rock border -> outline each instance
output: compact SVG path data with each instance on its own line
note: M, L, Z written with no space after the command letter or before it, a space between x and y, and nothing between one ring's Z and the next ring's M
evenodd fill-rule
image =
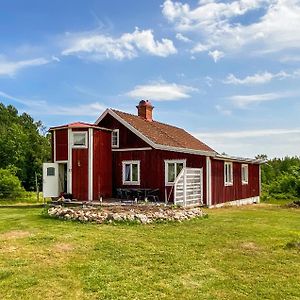
M179 222L190 219L207 216L200 207L186 208L179 208L160 206L146 208L146 207L131 206L125 207L108 207L96 208L92 207L78 208L68 208L59 206L48 208L48 216L54 217L66 220L73 220L83 222L93 222L98 224L107 223L126 222L146 224L155 222L174 221Z

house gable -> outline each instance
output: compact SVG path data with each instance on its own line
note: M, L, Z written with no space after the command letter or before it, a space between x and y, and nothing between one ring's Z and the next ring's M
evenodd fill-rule
M101 126L108 128L112 130L117 129L119 129L119 149L123 149L140 148L149 147L150 145L143 140L143 139L138 136L132 131L122 124L119 119L115 118L114 116L108 113L101 119L101 120L98 124Z

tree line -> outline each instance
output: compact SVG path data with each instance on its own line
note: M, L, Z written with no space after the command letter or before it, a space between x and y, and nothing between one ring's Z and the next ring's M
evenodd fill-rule
M25 113L19 114L18 110L12 105L5 106L3 103L0 103L0 198L7 198L15 197L24 191L34 191L36 188L36 179L40 189L42 184L42 163L49 160L51 156L51 147L50 138L45 129L41 121L35 121L29 114Z
M261 165L262 198L263 200L276 199L300 199L300 157L296 156L294 157L290 157L267 159L267 155L259 155L256 157L262 159L266 162Z

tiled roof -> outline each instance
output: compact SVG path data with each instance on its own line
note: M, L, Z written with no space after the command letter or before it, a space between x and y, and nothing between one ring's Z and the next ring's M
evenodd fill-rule
M159 145L196 150L204 151L215 152L214 150L184 130L184 129L173 126L155 121L150 122L138 116L116 110L112 109L112 111L129 124L154 143Z

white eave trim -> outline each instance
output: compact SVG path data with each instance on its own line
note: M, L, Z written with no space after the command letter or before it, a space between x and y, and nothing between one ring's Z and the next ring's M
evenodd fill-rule
M206 151L190 149L186 148L174 147L165 145L157 144L153 142L145 136L139 132L139 131L124 120L113 111L110 109L106 109L100 117L96 120L95 125L96 125L104 119L107 114L109 114L116 119L127 128L134 133L144 141L148 144L155 149L161 150L178 152L192 154L208 156L216 156L216 152L210 151ZM132 150L136 150L136 147L135 149Z
M220 160L231 162L249 163L252 164L260 164L264 163L264 161L259 159L244 158L231 156L223 155L216 155L213 159Z
M151 150L154 148L148 147L142 147L140 148L130 148L116 149L112 149L113 152L117 152L130 151L142 151Z

